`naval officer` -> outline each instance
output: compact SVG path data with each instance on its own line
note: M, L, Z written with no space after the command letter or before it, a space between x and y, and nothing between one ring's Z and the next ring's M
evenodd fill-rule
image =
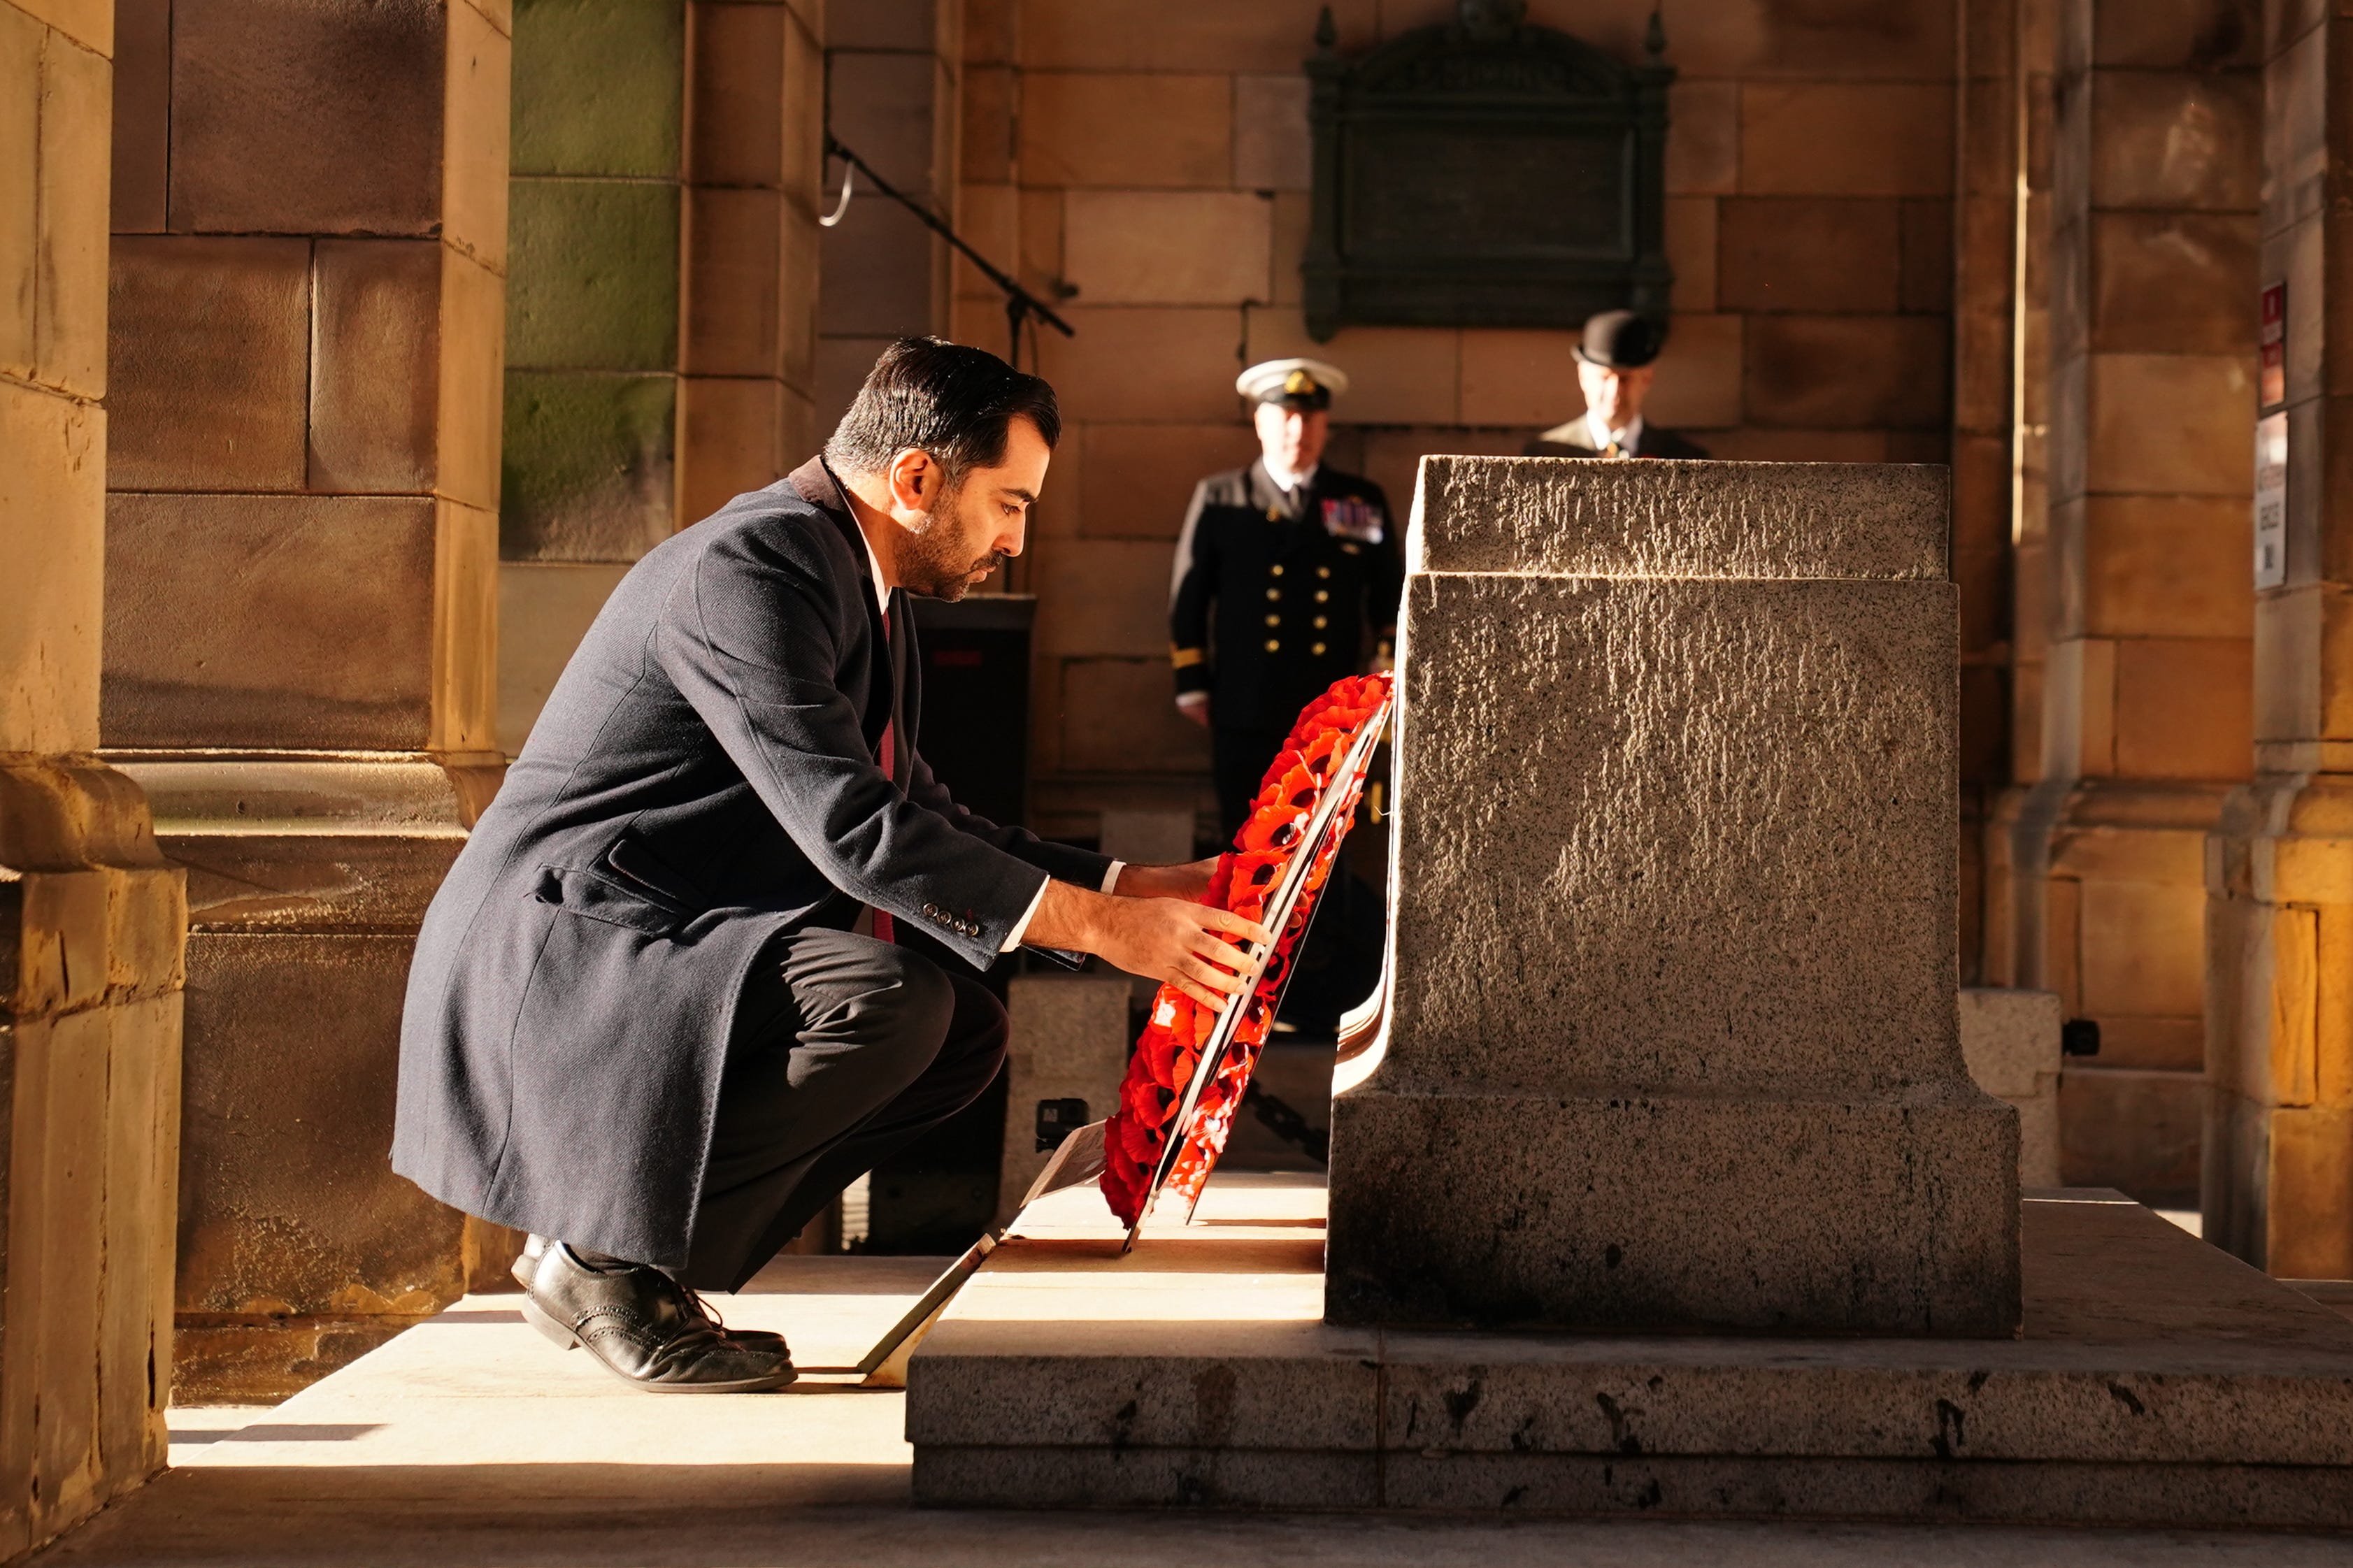
M1649 424L1642 413L1655 377L1654 362L1663 345L1663 333L1656 323L1628 310L1600 313L1588 320L1575 351L1586 413L1543 433L1526 444L1523 455L1595 458L1705 458L1706 449L1672 431Z
M1229 836L1240 827L1261 779L1302 708L1334 681L1389 661L1403 579L1402 542L1380 487L1323 463L1332 398L1346 389L1345 374L1321 361L1292 357L1256 364L1239 376L1236 389L1252 403L1261 456L1248 467L1208 476L1197 486L1179 534L1172 581L1171 638L1177 705L1186 717L1209 730L1223 833Z

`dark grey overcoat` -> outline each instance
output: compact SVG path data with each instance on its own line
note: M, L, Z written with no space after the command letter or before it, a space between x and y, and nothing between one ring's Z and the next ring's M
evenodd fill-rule
M622 1257L676 1267L686 1262L735 1005L753 959L775 934L811 924L848 928L866 904L923 927L979 968L992 962L1049 875L1097 887L1110 861L981 819L955 805L917 752L921 668L905 595L895 595L887 639L860 534L828 474L815 462L659 545L626 574L565 669L527 742L427 911L409 977L402 1036L393 1167L437 1197L471 1214ZM893 784L877 758L899 691Z

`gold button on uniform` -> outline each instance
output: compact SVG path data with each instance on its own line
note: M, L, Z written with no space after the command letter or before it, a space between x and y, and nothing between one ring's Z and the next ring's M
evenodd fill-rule
M1282 576L1284 570L1283 565L1279 563L1270 566L1270 575L1277 577Z
M1319 604L1327 602L1329 598L1328 591L1318 589L1314 595L1314 601Z
M1321 616L1314 617L1313 625L1315 629L1322 630L1327 626L1327 618Z
M1280 626L1282 616L1278 614L1270 614L1265 618L1265 623L1269 627Z
M1266 592L1266 598L1271 602L1279 601L1281 597L1281 590L1271 587Z
M1322 565L1317 568L1317 577L1327 579L1331 576L1331 570L1328 565Z
M1326 650L1326 645L1319 642L1312 646L1312 654L1318 656L1324 655Z
M1265 644L1265 650L1271 653L1279 651L1281 645L1278 639L1269 638Z

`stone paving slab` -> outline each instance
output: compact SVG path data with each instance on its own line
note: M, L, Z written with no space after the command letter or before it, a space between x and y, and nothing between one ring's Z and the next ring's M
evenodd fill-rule
M898 1501L906 1496L901 1400L854 1388L849 1375L808 1373L782 1397L730 1400L727 1418L714 1421L708 1398L646 1395L604 1372L582 1352L559 1352L525 1323L511 1294L471 1296L244 1426L184 1454L185 1467L324 1468L491 1466L524 1459L540 1466L728 1467L750 1464L830 1466L838 1495L861 1501ZM784 1331L804 1366L849 1366L934 1278L945 1258L785 1258L772 1265L744 1294L712 1298L729 1322Z
M434 1564L438 1568L802 1568L845 1563L863 1568L1547 1568L1588 1563L1617 1568L2342 1568L2348 1542L2326 1535L1754 1522L1704 1523L1421 1515L970 1511L856 1503L835 1496L830 1480L802 1467L507 1466L341 1470L248 1468L174 1472L99 1517L34 1562L48 1568L373 1568L386 1564Z
M2023 1204L2026 1327L2014 1341L1584 1335L1340 1330L1314 1321L1317 1261L1301 1221L1315 1193L1293 1177L1216 1183L1191 1227L1164 1210L1124 1259L1117 1230L1091 1190L1058 1195L992 1258L911 1361L908 1419L917 1502L944 1505L1461 1509L1540 1512L2353 1526L2353 1323L2112 1192L2044 1189Z
M847 1563L874 1568L1244 1568L1277 1563L1291 1568L1507 1568L1579 1562L1640 1568L2312 1568L2346 1562L2346 1540L2316 1535L1753 1521L1716 1523L1528 1517L1529 1494L1506 1508L1477 1489L1505 1479L1493 1456L1419 1460L1300 1453L1287 1479L1281 1458L1229 1453L1215 1480L1229 1494L1282 1479L1330 1509L1362 1501L1380 1463L1391 1490L1424 1486L1451 1503L1449 1511L1314 1512L912 1508L901 1392L847 1393L835 1379L811 1377L797 1394L681 1399L634 1394L551 1347L512 1315L512 1298L474 1297L272 1410L174 1410L174 1426L208 1462L177 1468L105 1511L36 1560L44 1568L360 1568L423 1563L448 1568L765 1568ZM753 1295L721 1300L730 1319L788 1331L805 1361L848 1359L895 1320L939 1265L933 1259L782 1259ZM1210 1268L1218 1234L1314 1247L1323 1195L1314 1184L1258 1189L1245 1226L1224 1207L1248 1183L1219 1179L1184 1247L1165 1249L1153 1272L1236 1288L1228 1303L1310 1328L1321 1296L1314 1277ZM1531 1459L1536 1501L1603 1488L1638 1500L1653 1478L1664 1492L1686 1483L1662 1460L1607 1460L1578 1474L1555 1455ZM1128 1447L1123 1473L1149 1463L1170 1491L1195 1473L1180 1452ZM1030 1229L1082 1238L1092 1222L1084 1194ZM1022 1289L1071 1279L1068 1249L1052 1268L1030 1272ZM1042 1467L1077 1474L1067 1449L1039 1449ZM1849 1460L1837 1467L1850 1489L1875 1484ZM1009 1310L1010 1295L989 1291L982 1304ZM1012 1325L970 1311L972 1329ZM1927 1467L1908 1466L1898 1479L1917 1484ZM2274 1470L2282 1486L2307 1472Z

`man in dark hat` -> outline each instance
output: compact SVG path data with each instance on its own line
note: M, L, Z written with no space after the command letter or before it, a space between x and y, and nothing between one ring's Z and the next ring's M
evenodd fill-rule
M1612 310L1589 318L1575 351L1586 407L1586 413L1532 439L1523 450L1526 456L1619 458L1705 458L1704 448L1672 431L1647 424L1642 410L1655 375L1653 363L1663 345L1663 332L1656 323L1630 310Z

